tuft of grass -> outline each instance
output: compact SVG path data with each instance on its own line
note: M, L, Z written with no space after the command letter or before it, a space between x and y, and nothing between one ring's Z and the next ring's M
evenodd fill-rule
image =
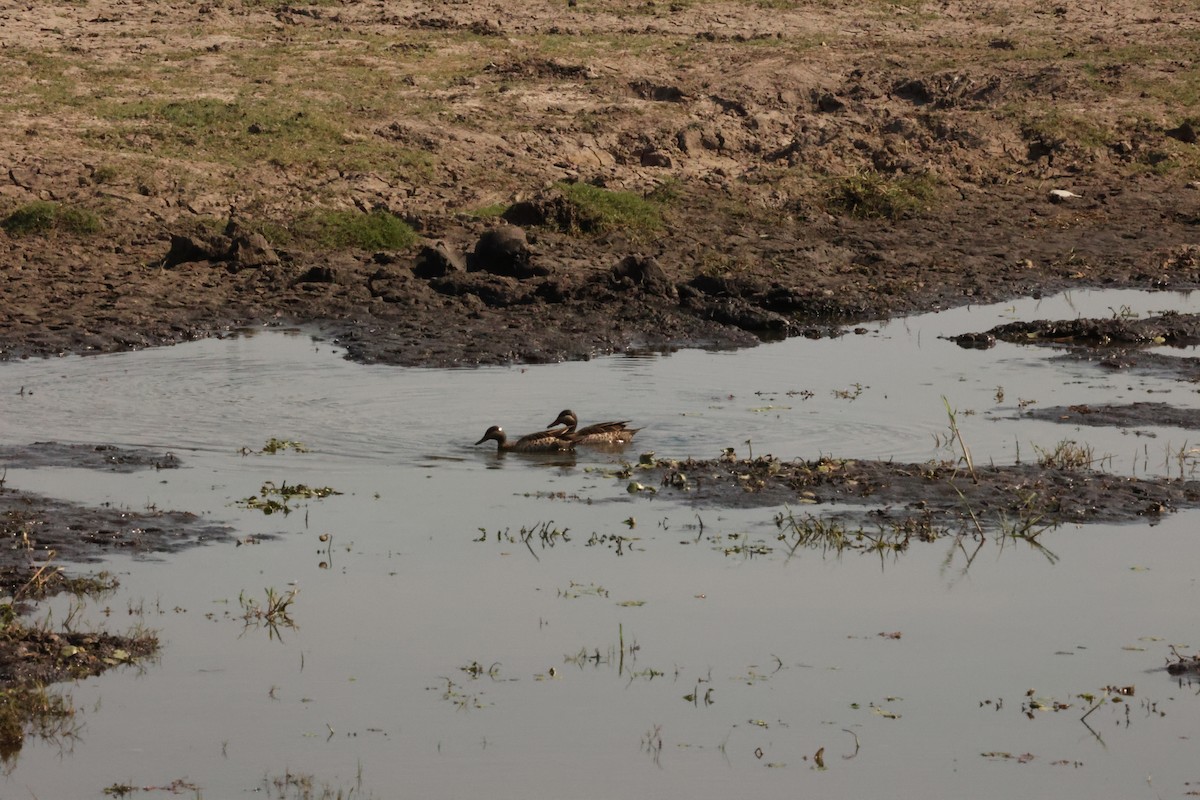
M35 235L44 235L57 231L76 234L91 234L100 230L102 226L99 216L89 210L47 201L34 201L18 208L0 220L0 227L12 236Z
M884 219L897 220L914 216L928 209L936 197L936 184L933 178L926 176L886 176L871 169L831 180L826 191L825 202L826 210L832 213L867 219Z
M1022 134L1026 139L1039 141L1060 147L1071 146L1086 148L1102 148L1111 145L1117 138L1113 130L1101 123L1081 115L1056 110L1052 110L1026 120L1022 127Z
M637 236L649 235L663 228L662 204L629 191L613 191L587 183L560 183L555 186L561 192L572 209L573 227L584 233L603 233L621 231Z
M507 203L497 202L485 206L469 210L466 212L471 216L483 219L495 218L500 216L510 207Z
M292 232L296 237L326 248L358 248L366 250L401 250L411 246L419 239L416 233L405 221L380 208L367 213L343 210L316 210L296 221L292 227Z
M1089 468L1094 462L1094 451L1089 445L1082 445L1072 440L1061 440L1051 451L1035 446L1038 456L1038 466L1049 469L1075 470Z

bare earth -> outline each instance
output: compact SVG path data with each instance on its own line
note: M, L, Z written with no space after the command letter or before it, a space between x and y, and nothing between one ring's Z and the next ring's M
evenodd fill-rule
M293 3L241 0L172 3L90 0L72 3L0 5L0 62L7 86L0 104L0 218L42 199L95 213L100 232L0 233L4 280L0 350L6 358L169 344L252 324L319 322L349 346L355 359L426 365L551 360L643 347L750 344L764 337L826 334L831 324L1080 286L1190 288L1200 283L1200 162L1193 114L1200 81L1195 61L1194 2L1129 0L1099 3L743 0L739 2L584 0ZM287 233L313 208L389 212L411 223L423 241L403 250L323 246ZM563 182L587 182L654 200L662 225L581 231L560 197ZM505 210L523 228L516 269L474 246ZM847 208L845 190L857 179L878 195L899 187L904 203L881 210ZM467 261L427 260L420 247L438 242ZM232 216L238 230L210 245Z

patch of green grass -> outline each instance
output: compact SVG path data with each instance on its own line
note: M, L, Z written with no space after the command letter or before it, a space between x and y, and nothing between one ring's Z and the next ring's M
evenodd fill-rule
M936 199L936 182L929 176L886 176L871 169L831 180L825 193L825 207L831 213L869 219L881 218L895 220L916 216L929 208Z
M1022 133L1026 139L1048 142L1060 142L1078 147L1091 148L1107 147L1116 140L1111 128L1080 115L1057 110L1053 110L1028 120L1022 127Z
M1095 460L1092 447L1085 444L1081 445L1073 440L1063 440L1056 444L1052 450L1045 449L1035 446L1038 456L1038 466L1049 469L1072 470L1079 470L1091 467Z
M434 161L428 152L401 147L378 137L351 135L342 126L353 115L333 100L320 104L295 97L293 103L259 98L230 102L209 97L168 101L144 100L121 104L105 104L99 111L115 123L117 136L97 135L101 141L127 142L133 137L145 143L141 147L160 155L207 159L234 167L267 163L286 169L364 171L411 180L428 177Z
M500 216L509 208L509 204L499 202L478 208L466 211L469 215L483 219L492 218Z
M560 183L555 186L561 192L573 210L573 227L584 233L602 233L620 231L637 236L646 236L663 228L662 204L629 191L613 191L585 183Z
M90 234L99 231L102 226L99 216L89 210L47 201L34 201L18 208L0 220L0 226L11 236L34 235L43 235L57 231L76 234Z
M400 250L412 246L418 239L417 234L407 223L389 212L378 209L368 213L344 210L315 210L293 223L292 232L297 237L326 248L358 248L366 250Z

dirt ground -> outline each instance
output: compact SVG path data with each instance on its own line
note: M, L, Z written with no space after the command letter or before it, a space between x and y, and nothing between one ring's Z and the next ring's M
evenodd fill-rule
M1200 90L1193 1L1123 0L1049 5L1031 0L608 0L288 2L273 0L83 0L0 6L0 261L0 359L106 352L171 344L257 325L318 324L357 360L428 366L550 361L647 348L740 347L782 337L831 335L841 324L1078 287L1190 289L1200 286L1200 150L1195 109ZM962 520L961 468L833 462L827 465L691 464L689 487L670 463L656 466L665 491L691 491L725 503L810 492L916 502L939 485L934 512ZM51 546L60 559L82 561L110 546L163 547L218 536L180 514L120 519L4 488L6 590L21 600ZM1036 509L1038 520L1119 519L1196 504L1197 488L1025 467L988 471L976 502L1019 513L1029 492L1070 504ZM150 652L152 642L102 638L67 642L57 634L10 625L0 647L0 685L67 677L63 653L96 669ZM402 219L418 236L412 244L329 241L304 228L317 212ZM17 448L3 463L87 463L97 468L172 467L160 455ZM580 186L625 208L613 218L598 217L580 199ZM89 534L53 539L55 530Z
M823 335L832 324L1083 286L1190 288L1200 283L1200 162L1193 114L1200 68L1179 54L1193 50L1194 3L1164 0L1069 4L850 0L426 2L278 2L247 0L163 3L89 0L0 8L0 53L8 86L0 111L0 217L42 200L96 214L99 232L0 233L5 285L0 348L6 358L158 346L254 324L320 322L364 361L435 365L556 360L642 347L739 346L788 335ZM410 223L422 240L402 250L319 246L289 233L298 217L313 208L387 212ZM562 196L563 182L583 182L655 200L661 221L582 230ZM513 250L477 248L484 231L508 225L505 215L521 227Z

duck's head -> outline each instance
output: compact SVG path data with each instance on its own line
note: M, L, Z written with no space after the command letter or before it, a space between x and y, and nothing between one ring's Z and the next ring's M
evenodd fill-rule
M481 439L474 443L477 445L489 440L494 440L502 444L506 441L506 436L503 430L500 426L490 426Z
M577 418L571 410L565 408L558 416L547 428L552 428L559 425L564 425L568 426L577 425Z

